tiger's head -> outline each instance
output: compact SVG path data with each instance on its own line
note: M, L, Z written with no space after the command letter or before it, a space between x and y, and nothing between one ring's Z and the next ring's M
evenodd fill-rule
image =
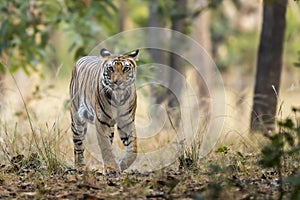
M103 86L109 88L113 90L123 90L128 87L134 84L136 72L136 63L135 61L138 55L139 51L140 50L136 50L128 54L124 55L114 54L110 53L107 49L101 49L100 54L103 59L102 82Z

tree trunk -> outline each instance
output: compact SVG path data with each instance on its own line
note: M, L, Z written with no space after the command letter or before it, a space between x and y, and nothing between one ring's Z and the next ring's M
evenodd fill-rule
M280 79L282 68L282 58L284 39L284 35L286 22L285 17L287 4L287 0L275 0L271 1L264 1L263 14L263 21L258 54L256 79L251 120L251 131L262 131L273 130L277 109L277 105L280 83Z
M172 69L169 75L169 88L173 88L173 91L169 90L168 89L167 98L168 112L169 118L173 124L173 128L177 129L179 128L181 116L180 101L182 91L183 83L179 74L184 75L184 60L180 56L173 53L178 46L181 42L176 39L175 35L171 35L171 47L169 65ZM184 33L186 29L186 21L185 23L186 18L185 14L187 13L187 0L175 0L173 10L175 14L171 18L171 30L180 32ZM174 34L174 32L171 33ZM184 43L181 44L184 45Z
M207 102L210 97L209 91L207 86L212 84L204 81L203 77L207 77L206 81L212 81L211 76L212 78L212 68L209 56L212 56L212 47L210 31L210 10L208 9L202 11L201 11L198 16L194 19L193 20L193 37L205 50L209 55L199 54L199 59L201 63L202 67L201 66L203 74L202 72L199 76L199 73L193 73L195 81L194 85L195 84L198 88L198 92L197 90L198 99L202 100L199 102L205 113L208 113L208 107L209 107ZM202 5L206 5L206 0L197 0L199 1L195 1L194 7L199 7ZM203 101L205 102L200 102Z
M150 2L149 1L148 7L149 13L148 26L151 27L165 27L166 23L165 17L162 15L162 11L158 0L154 0ZM154 64L160 64L167 65L167 54L163 50L155 49L149 49L150 56ZM165 96L166 90L165 88L156 88L156 86L151 85L151 89L150 89L152 100L153 98L154 103L159 104L160 104L165 100ZM163 35L159 35L158 36L157 31L153 30L152 32L150 29L149 36L149 43L151 44L158 43L166 37ZM154 75L158 79L166 79L164 78L169 75L165 74L162 74L162 72L156 69L155 68Z
M124 0L119 1L120 5L119 6L118 23L118 30L119 32L123 32L124 30L126 15L127 10L126 3L125 4Z
M177 80L177 79L175 74L177 70L177 73L183 74L184 72L184 66L183 59L178 55L174 54L172 50L177 47L176 46L177 40L176 42L172 40L171 46L172 44L171 49L169 66L173 68L175 70L170 72L169 81L169 85L173 87L176 85L177 93L179 95L180 95L182 88L182 84L180 84L180 80ZM186 13L187 7L187 0L175 0L174 3L174 8L173 8L176 14L176 15L172 16L171 19L171 29L179 32L184 33L184 32L186 28L186 21L185 23L186 16L182 15L182 13ZM169 91L168 98L168 106L171 108L180 106L178 104L178 100L176 96L170 92ZM173 46L175 43L175 47Z

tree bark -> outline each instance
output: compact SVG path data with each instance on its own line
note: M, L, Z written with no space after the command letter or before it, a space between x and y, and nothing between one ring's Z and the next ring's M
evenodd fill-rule
M264 131L273 130L277 111L277 104L280 85L280 80L282 68L282 58L284 39L284 35L286 23L285 15L286 15L287 0L275 0L271 1L264 1L263 6L263 21L258 54L256 78L251 119L251 131Z
M196 84L198 88L197 94L199 99L204 99L204 101L206 101L210 96L207 85L211 85L211 83L204 82L204 80L202 76L207 77L207 81L211 81L212 73L212 68L211 63L208 56L212 56L212 47L210 31L210 10L208 9L200 12L198 16L193 20L193 37L202 46L209 55L200 54L199 56L203 71L201 72L203 72L200 77L199 73L194 73L194 74L196 81L195 85ZM198 7L206 4L206 0L197 0L196 3L195 7ZM204 103L200 105L207 105L207 102L205 102Z
M158 0L154 0L150 2L149 1L148 7L149 13L148 26L151 27L165 27L166 23L165 17L162 15L162 11ZM167 65L168 61L167 60L167 56L166 52L163 51L158 49L149 49L150 56L154 64L160 64ZM166 88L159 88L159 89L152 85L150 91L153 102L157 104L161 104L165 99L165 95L162 94L166 93ZM166 37L163 35L158 35L156 30L150 30L149 35L149 43L151 44L158 43ZM154 75L157 79L164 78L169 75L165 74L162 74L162 72L156 69L155 68Z
M174 70L175 71L171 71L169 78L169 85L172 86L176 85L177 90L177 94L180 95L182 88L182 84L180 84L180 80L177 80L175 72L182 74L184 73L184 65L183 60L180 56L173 53L172 49L177 48L175 43L177 42L172 40L171 46L175 44L175 47L171 47L170 59L169 66L173 68ZM187 9L187 0L175 0L174 3L174 8L176 15L172 16L171 19L171 29L179 32L184 33L186 28L186 21L185 23L186 16L182 13L186 13ZM179 103L177 97L173 94L169 92L168 97L168 106L171 108L180 106L177 104Z
M173 30L171 37L171 48L169 61L169 65L172 69L169 75L169 88L173 88L173 91L169 89L167 95L167 105L168 107L167 111L170 119L173 125L173 128L177 129L179 128L181 116L180 101L182 94L183 83L181 78L178 74L184 75L184 60L178 55L174 53L176 48L178 48L178 44L184 45L184 43L180 42L178 38L173 34L177 34L173 31L178 31L179 32L184 33L186 29L186 22L187 4L187 0L174 0L173 13L174 13L171 17L171 29Z
M126 15L127 9L126 2L125 4L124 0L119 1L120 5L119 6L118 21L118 30L119 32L123 32L124 30Z

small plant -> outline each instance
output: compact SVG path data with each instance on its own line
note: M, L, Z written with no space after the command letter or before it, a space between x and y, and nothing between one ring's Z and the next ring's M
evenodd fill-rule
M280 194L279 199L282 199L284 195L284 189L285 183L290 183L293 189L291 199L300 199L300 180L295 178L300 176L299 167L300 145L300 121L299 116L300 112L300 108L293 108L294 119L288 118L278 122L278 132L272 135L264 134L271 142L262 149L262 157L260 163L263 167L268 168L274 168L278 171L279 179L279 188ZM295 173L286 172L287 170L286 165L288 164L292 165L294 161L297 163L293 166L296 166Z
M181 156L180 155L178 159L179 161L179 169L186 169L193 170L198 168L199 154L200 153L199 150L200 149L199 144L198 142L193 142L191 146L185 150Z
M230 148L226 146L220 146L214 153L221 154L223 158L222 160L221 158L222 164L225 168L226 165L227 167L231 168L231 171L240 171L245 168L244 166L245 162L245 158L243 154L239 151L234 151L230 150ZM224 161L226 158L227 162L225 163Z
M216 151L216 153L221 153L225 155L227 154L230 149L226 146L221 146L223 147L219 147Z

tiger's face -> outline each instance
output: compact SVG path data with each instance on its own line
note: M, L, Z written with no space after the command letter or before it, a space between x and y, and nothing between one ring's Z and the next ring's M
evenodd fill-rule
M113 90L123 90L128 87L134 84L136 72L136 65L135 60L138 54L139 50L134 51L127 55L113 55L107 50L102 48L101 52L101 56L105 59L102 74L102 83L104 86L109 88Z

